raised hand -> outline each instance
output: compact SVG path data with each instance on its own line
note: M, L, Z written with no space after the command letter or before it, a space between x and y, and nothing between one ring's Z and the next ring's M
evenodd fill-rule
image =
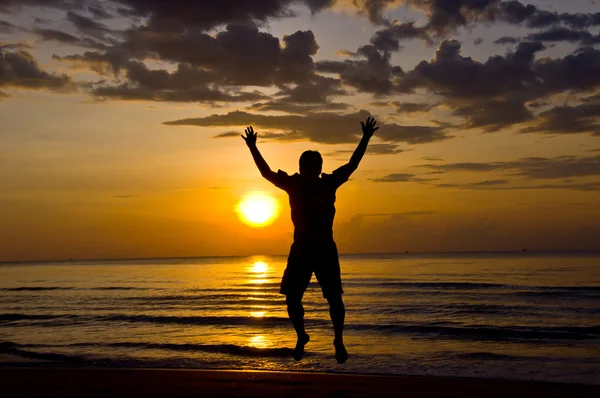
M369 138L373 135L375 131L379 129L379 127L375 127L376 122L374 118L370 117L368 117L366 121L366 123L361 122L362 129L363 133L363 136L365 136Z
M249 148L250 147L256 146L257 137L257 133L255 133L252 126L249 126L249 127L245 129L246 136L242 135L241 136L244 140Z

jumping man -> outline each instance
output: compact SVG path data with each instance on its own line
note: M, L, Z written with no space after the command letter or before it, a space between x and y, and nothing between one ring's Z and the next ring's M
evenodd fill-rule
M329 304L330 314L335 334L334 344L337 363L343 363L349 358L343 342L343 333L345 314L345 309L342 299L343 290L337 248L333 238L333 223L335 211L336 190L349 179L350 175L356 170L365 152L371 137L379 127L375 127L376 121L369 117L365 123L361 122L363 137L348 163L328 174L322 173L322 157L318 151L305 151L299 159L299 172L291 176L280 170L276 172L272 171L257 148L257 135L251 126L245 130L246 136L242 135L262 176L279 188L288 192L294 231L294 241L291 247L286 268L281 283L280 293L286 295L286 299L288 314L297 334L298 339L293 355L295 360L300 361L304 353L304 346L310 341L304 327L304 309L302 303L303 295L314 273Z

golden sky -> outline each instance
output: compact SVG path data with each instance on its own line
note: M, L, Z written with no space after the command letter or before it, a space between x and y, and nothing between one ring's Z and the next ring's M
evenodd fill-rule
M341 253L506 250L600 250L600 13L592 1L532 1L530 5L496 0L443 2L436 0L334 0L220 1L218 8L178 1L156 4L134 0L26 1L0 0L0 261L56 259L267 254L286 254L293 235L286 194L262 180L240 136L245 126L252 124L259 134L259 147L272 169L296 173L299 155L309 148L322 152L325 173L347 162L360 137L360 121L373 114L380 126L357 172L339 189L334 233ZM281 214L272 224L257 229L241 222L235 210L240 199L249 192L264 192L279 201Z

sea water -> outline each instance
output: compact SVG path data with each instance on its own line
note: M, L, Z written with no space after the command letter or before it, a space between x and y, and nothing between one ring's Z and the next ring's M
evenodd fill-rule
M351 357L341 366L334 359L333 333L327 304L314 277L304 297L306 328L311 337L303 361L295 362L291 356L296 336L287 317L284 297L277 293L287 258L266 256L136 260L111 260L0 264L0 366L71 366L236 369L503 378L600 384L600 254L482 253L477 254L397 255L361 255L341 256L346 322L344 341Z

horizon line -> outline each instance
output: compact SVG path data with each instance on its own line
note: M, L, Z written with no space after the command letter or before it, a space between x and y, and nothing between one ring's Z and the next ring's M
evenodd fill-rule
M196 259L213 258L243 258L264 256L277 257L287 256L289 254L258 254L236 255L209 255L187 256L170 256L148 257L127 257L81 258L48 259L44 260L1 260L0 265L11 264L38 263L67 262L117 261L154 260ZM339 256L357 256L408 255L446 255L493 254L553 254L568 253L572 254L579 253L583 254L588 253L600 253L600 249L578 250L536 250L522 249L520 250L501 250L467 251L442 251L420 252L400 251L402 252L375 252L353 253L340 253Z

